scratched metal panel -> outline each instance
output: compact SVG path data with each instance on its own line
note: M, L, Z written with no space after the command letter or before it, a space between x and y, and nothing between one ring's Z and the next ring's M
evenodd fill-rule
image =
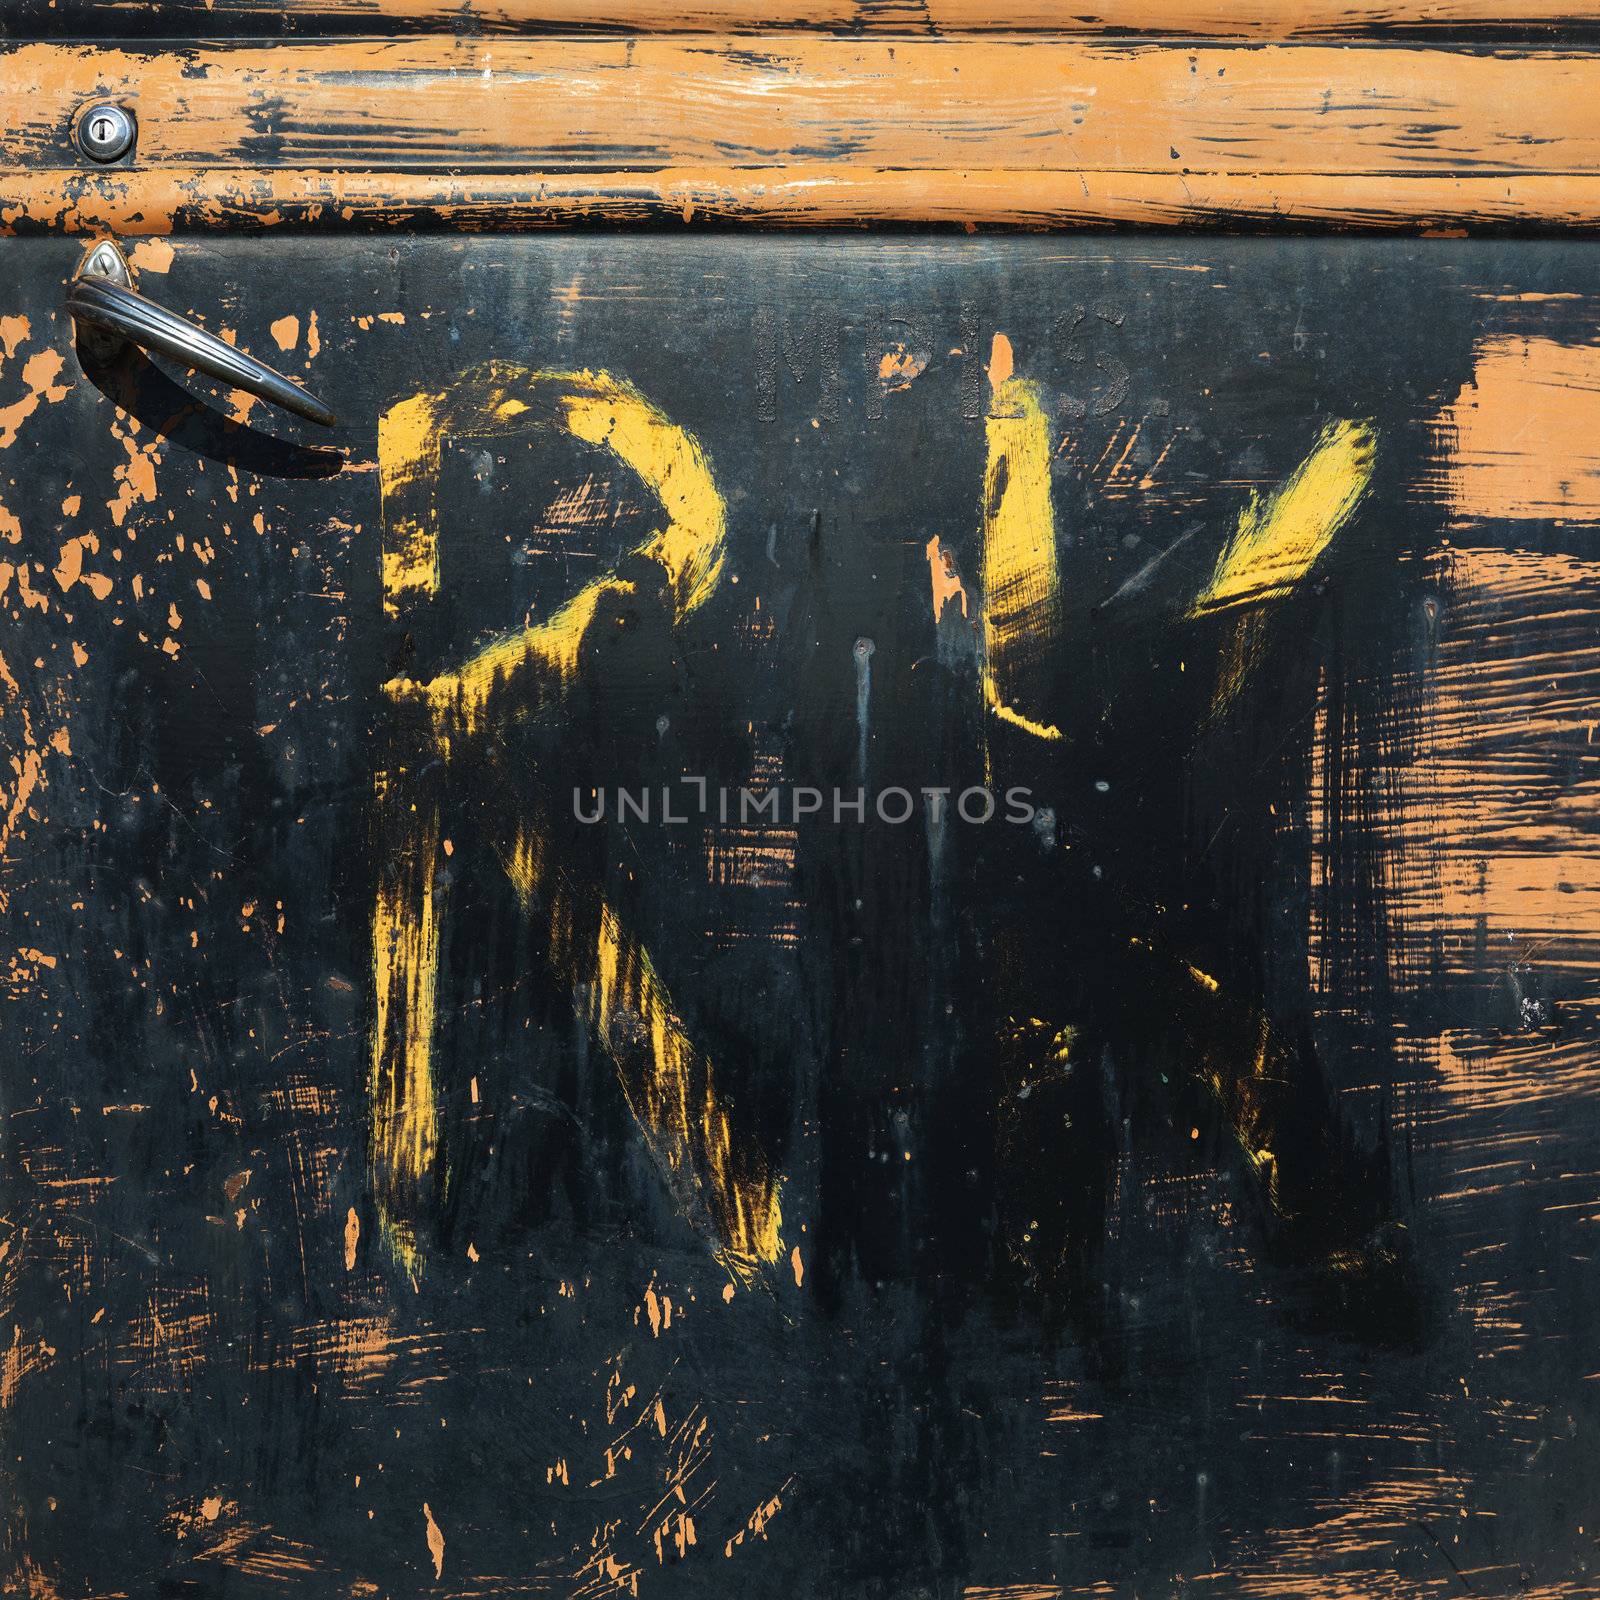
M36 1595L1254 1595L1593 1594L1597 1416L1593 1230L1600 1211L1596 789L1600 273L1583 245L1259 240L297 239L141 245L141 288L305 378L345 419L331 438L142 362L85 375L59 303L77 245L11 240L0 368L0 919L4 925L3 1376L7 1592Z

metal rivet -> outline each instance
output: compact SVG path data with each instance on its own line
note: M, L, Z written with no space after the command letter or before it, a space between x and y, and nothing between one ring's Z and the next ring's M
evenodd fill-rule
M130 150L134 142L136 126L133 114L121 106L108 102L92 104L79 116L76 127L76 141L81 152L89 158L102 163L117 160Z

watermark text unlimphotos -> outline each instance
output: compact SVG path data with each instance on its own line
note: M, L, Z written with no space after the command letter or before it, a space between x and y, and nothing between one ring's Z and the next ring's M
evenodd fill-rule
M573 788L573 815L580 823L592 825L608 821L674 825L715 816L720 823L792 825L811 818L864 825L872 819L892 826L906 823L920 813L934 825L954 818L974 826L1000 821L1016 825L1032 824L1037 813L1028 787L1009 787L1001 793L985 785L907 788L895 785L878 790L779 785L763 788L712 786L705 777L686 776L667 786Z

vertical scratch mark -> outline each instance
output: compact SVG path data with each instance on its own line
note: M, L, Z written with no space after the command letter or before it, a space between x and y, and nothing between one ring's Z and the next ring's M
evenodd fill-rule
M871 690L871 659L875 649L874 641L864 637L857 640L853 648L856 673L856 712L858 728L858 772L861 783L865 785L867 781L870 694Z

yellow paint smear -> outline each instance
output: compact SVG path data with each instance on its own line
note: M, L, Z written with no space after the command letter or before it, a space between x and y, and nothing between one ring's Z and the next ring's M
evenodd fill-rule
M1370 484L1376 436L1366 423L1341 420L1329 424L1308 456L1283 485L1263 500L1254 495L1241 513L1235 534L1220 554L1213 577L1190 607L1190 615L1198 616L1283 598L1304 579L1335 534L1349 519Z
M561 399L569 431L589 443L609 448L635 470L659 500L669 522L640 546L638 553L655 560L666 569L680 618L699 607L714 589L725 561L725 508L699 443L629 385L605 374L580 373L554 374L551 381L572 387Z
M446 391L414 396L389 409L379 420L378 462L384 505L383 580L386 610L395 615L403 596L436 593L441 580L435 495L444 437L468 428L475 435L518 434L542 426L558 426L582 441L609 449L638 474L660 502L666 521L636 551L664 567L680 617L698 607L714 588L725 560L725 509L701 446L631 385L602 371L540 372L491 361L467 373Z
M377 455L384 519L381 572L385 611L398 616L398 598L407 594L431 594L437 591L439 580L436 522L431 488L437 481L441 463L437 411L444 396L419 394L393 406L379 418ZM407 489L420 482L429 489L424 520L394 515L391 510Z
M990 363L991 403L986 423L988 453L983 485L983 685L985 701L997 717L1045 740L1060 739L1061 733L1029 700L1033 683L1061 626L1060 585L1050 473L1051 452L1047 412L1038 386L1013 375L1014 357L1008 338L995 334Z
M443 440L449 433L498 436L555 427L618 456L656 494L663 521L632 553L658 566L675 623L704 602L716 586L725 562L726 510L702 448L637 390L603 372L540 373L493 361L466 374L450 389L401 401L380 418L378 455L384 514L383 583L386 609L396 615L407 598L436 592L442 579L435 495ZM680 1200L709 1212L730 1268L743 1275L776 1258L781 1244L777 1186L753 1156L735 1152L731 1124L717 1094L710 1065L688 1040L645 948L627 935L610 905L600 905L597 941L585 950L574 932L574 895L545 857L543 838L529 826L502 850L506 868L526 904L548 917L550 963L570 984L599 1040L618 1066L626 1097ZM402 857L379 891L374 913L374 965L379 1004L372 1059L373 1168L385 1238L412 1272L419 1266L416 1239L387 1201L413 1198L437 1158L438 1129L432 1054L439 931L433 866L440 844L436 810L422 818L407 809ZM491 705L526 715L558 703L576 677L581 649L603 599L636 593L637 581L611 573L593 581L546 620L492 642L459 668L423 682L397 678L383 686L391 699L426 706L433 743L446 760L467 743L494 738Z
M436 888L437 816L428 816L382 873L373 913L373 971L376 1012L369 1071L372 1129L371 1160L379 1206L379 1228L397 1258L414 1274L419 1266L419 1246L407 1216L392 1202L413 1200L431 1181L438 1142L438 1116L432 1057L437 991L440 897Z
M385 544L382 574L386 609L396 615L404 593L437 590L440 574L436 514L430 485L436 481L444 426L470 426L474 433L525 432L548 416L583 441L610 449L654 491L666 520L632 552L662 567L677 621L700 605L716 586L725 562L726 510L704 454L697 442L630 385L599 372L534 373L493 361L465 376L452 392L404 401L379 420L379 461L385 508ZM425 683L396 679L384 687L392 696L429 701L444 733L448 723L464 736L478 731L490 700L503 691L519 699L522 710L540 710L563 695L575 676L582 642L604 597L634 593L634 584L609 574L587 586L545 621L494 641L459 669ZM390 519L389 500L417 483L429 488L417 515Z
M1213 716L1219 715L1231 705L1253 673L1269 634L1266 611L1261 608L1244 608L1233 620L1230 631L1220 647L1216 685L1211 706Z
M1271 1109L1272 1091L1290 1069L1264 1015L1255 1019L1251 1054L1241 1070L1231 1063L1207 1062L1201 1076L1226 1115L1240 1149L1262 1183L1268 1201L1276 1211L1279 1206L1279 1168L1272 1148L1274 1121Z
M735 1143L732 1126L718 1089L713 1065L687 1036L647 949L628 930L612 905L602 902L592 948L574 937L573 897L539 833L527 830L516 840L505 865L526 906L541 900L549 907L551 963L587 1000L584 1016L615 1063L630 1110L646 1134L652 1153L687 1212L706 1211L722 1242L718 1257L743 1281L748 1281L759 1265L776 1261L781 1251L780 1185L753 1151Z

